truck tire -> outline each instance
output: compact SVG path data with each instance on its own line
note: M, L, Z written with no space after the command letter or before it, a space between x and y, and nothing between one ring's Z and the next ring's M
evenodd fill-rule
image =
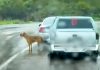
M48 56L50 60L54 60L55 58L54 53L51 53L51 51L48 55Z
M52 65L55 59L55 54L52 52L51 52L48 54L49 64Z
M91 58L93 62L97 62L98 52L99 51L94 51L91 56Z
M92 61L96 63L97 61L97 57L92 57Z

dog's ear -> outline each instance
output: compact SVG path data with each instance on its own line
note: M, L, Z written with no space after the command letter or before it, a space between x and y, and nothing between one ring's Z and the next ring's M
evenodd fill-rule
M21 32L23 33L20 33L20 37L21 36L25 35L25 32Z
M21 34L20 32L20 36L24 36L28 33L25 32L22 32Z
M27 32L23 32L23 35L27 34L25 33Z

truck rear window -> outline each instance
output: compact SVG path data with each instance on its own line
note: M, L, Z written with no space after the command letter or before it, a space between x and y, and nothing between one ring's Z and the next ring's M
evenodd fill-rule
M59 19L57 25L58 30L59 29L72 28L93 28L92 23L90 19Z

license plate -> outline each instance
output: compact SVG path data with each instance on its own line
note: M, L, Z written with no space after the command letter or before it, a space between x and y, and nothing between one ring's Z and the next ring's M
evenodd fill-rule
M77 57L78 55L78 53L72 53L73 58L74 57Z

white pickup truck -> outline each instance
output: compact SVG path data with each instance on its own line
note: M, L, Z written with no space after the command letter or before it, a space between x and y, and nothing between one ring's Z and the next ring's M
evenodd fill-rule
M50 59L59 58L57 57L64 59L68 59L66 58L72 59L76 59L88 57L92 60L96 62L97 61L98 51L98 45L96 45L96 38L98 38L95 30L96 28L96 26L93 19L91 18L93 17L79 16L55 16L54 24L53 22L50 28L49 33L49 34L51 46L51 50L49 55Z

